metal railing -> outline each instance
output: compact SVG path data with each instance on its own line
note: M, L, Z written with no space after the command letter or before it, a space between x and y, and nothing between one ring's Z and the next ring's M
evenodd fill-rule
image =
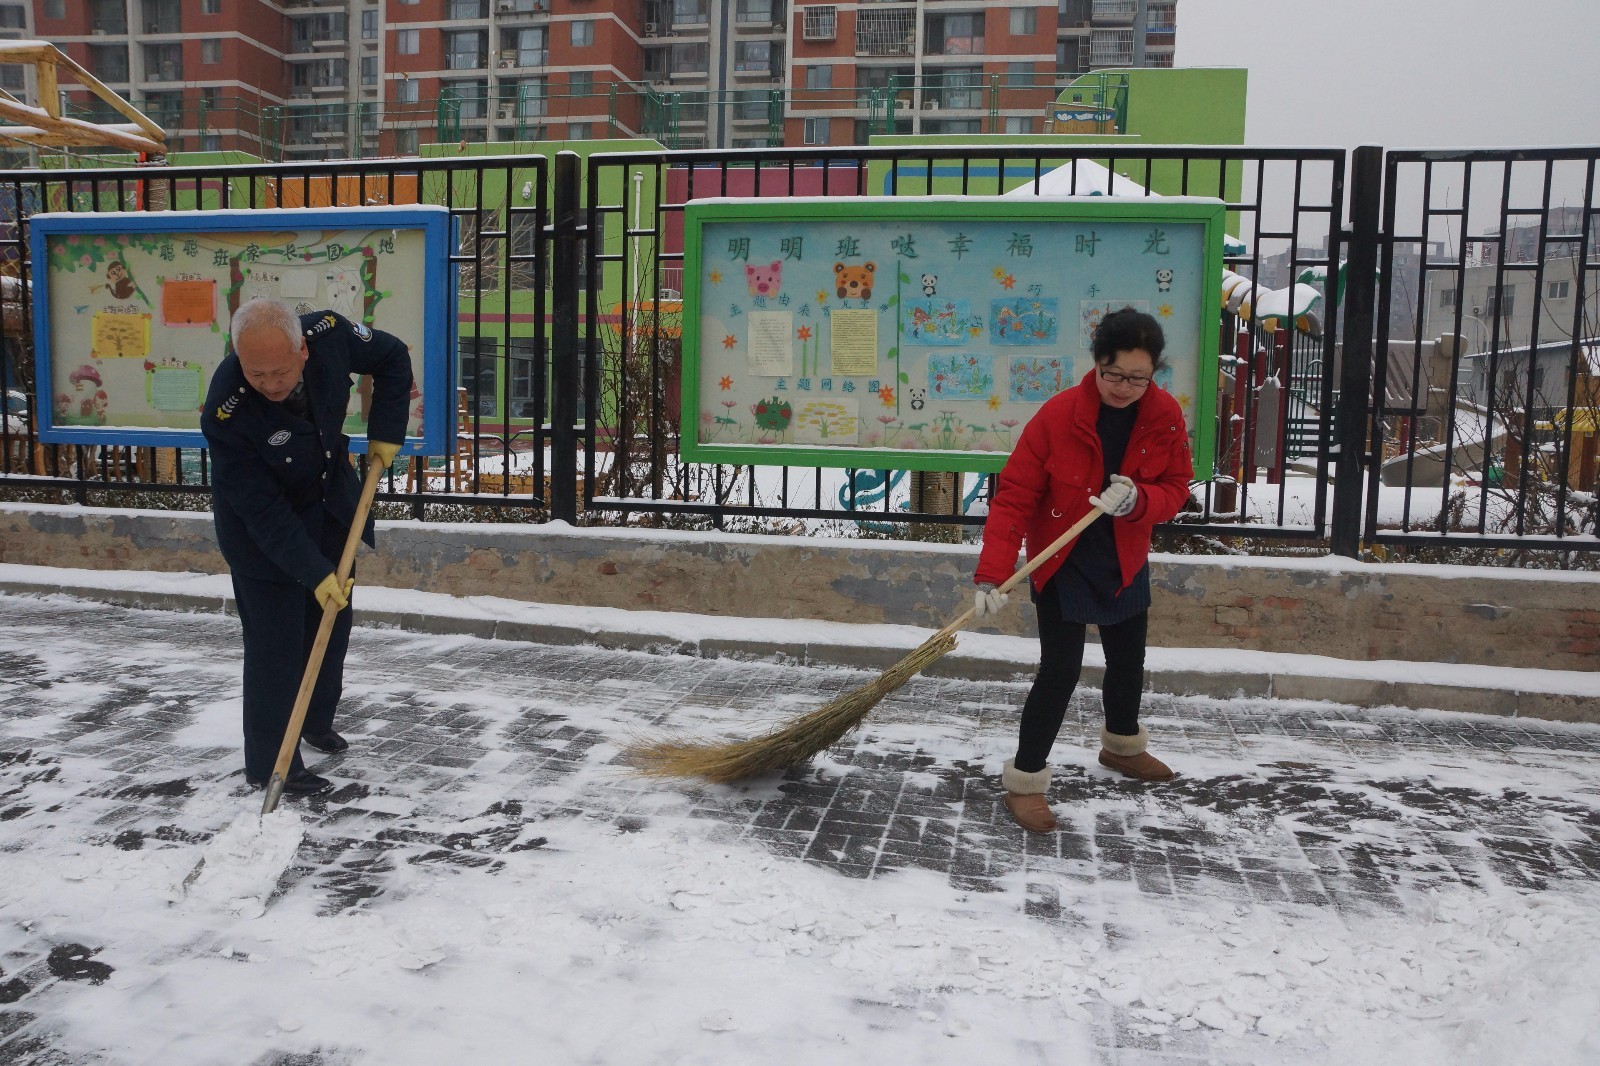
M1293 288L1292 313L1264 322L1256 307L1218 308L1223 371L1210 480L1193 486L1193 504L1163 535L1247 538L1350 555L1450 549L1484 561L1560 566L1596 549L1596 440L1600 438L1600 196L1595 180L1600 148L1462 152L1177 147L919 146L660 152L518 157L0 173L0 261L26 282L26 217L37 211L130 211L371 203L447 204L460 225L460 348L471 359L456 455L394 472L382 496L426 517L441 503L597 522L668 521L849 536L980 525L972 506L993 488L970 474L955 492L930 492L922 474L683 462L679 457L680 333L684 306L682 215L688 201L707 196L995 195L1023 188L1054 194L1106 192L1103 166L1153 194L1220 197L1227 205L1228 271L1272 286ZM151 450L37 445L25 337L13 335L0 368L11 410L0 430L0 485L70 492L77 500L139 491L204 494L205 452L163 456ZM27 287L7 284L0 311L26 322Z

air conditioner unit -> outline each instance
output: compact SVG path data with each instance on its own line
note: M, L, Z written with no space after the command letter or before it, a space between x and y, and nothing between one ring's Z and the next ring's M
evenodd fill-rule
M502 0L497 6L497 13L512 13L514 9L514 4L508 0Z
M940 107L940 102L936 99L930 98L923 101L923 109L926 111L937 111Z
M653 22L646 22L643 29L644 35L648 37L656 36L659 28L657 23Z
M106 31L102 28L97 28L92 30L92 34L95 36L102 36L106 35Z
M502 103L499 107L499 119L504 120L509 120L515 117L515 104L511 103Z
M146 25L145 32L147 34L158 34L163 32L159 23L150 23Z
M497 69L513 69L515 65L514 60L501 58L497 62Z

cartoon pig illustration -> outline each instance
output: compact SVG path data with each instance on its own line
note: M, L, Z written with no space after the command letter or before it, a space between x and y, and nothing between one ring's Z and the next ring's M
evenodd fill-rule
M781 288L781 275L782 265L780 261L772 261L768 267L745 266L745 274L750 295L766 297L776 296Z

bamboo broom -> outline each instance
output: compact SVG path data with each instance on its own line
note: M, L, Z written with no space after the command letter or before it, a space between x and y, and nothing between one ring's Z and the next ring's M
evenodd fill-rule
M857 727L880 701L956 646L956 634L975 614L975 606L967 610L872 681L783 726L754 738L717 744L669 739L641 742L627 747L624 754L642 774L660 777L698 777L714 783L726 783L784 769L811 759ZM1046 561L1068 546L1104 511L1097 506L998 587L1001 593L1009 593Z

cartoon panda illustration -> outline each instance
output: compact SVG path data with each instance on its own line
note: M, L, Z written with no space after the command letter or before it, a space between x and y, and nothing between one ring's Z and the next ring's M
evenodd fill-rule
M912 410L921 411L925 406L927 392L927 388L917 388L913 387L908 389L908 393L910 397L910 406Z
M869 261L858 267L848 266L841 262L836 262L834 266L836 285L836 293L839 299L859 299L870 302L875 271L875 262Z
M926 297L931 297L936 295L936 287L938 280L936 275L928 273L921 274L921 280L923 292Z
M1158 291L1164 293L1170 290L1174 275L1174 271L1169 268L1161 268L1156 271L1156 278Z

